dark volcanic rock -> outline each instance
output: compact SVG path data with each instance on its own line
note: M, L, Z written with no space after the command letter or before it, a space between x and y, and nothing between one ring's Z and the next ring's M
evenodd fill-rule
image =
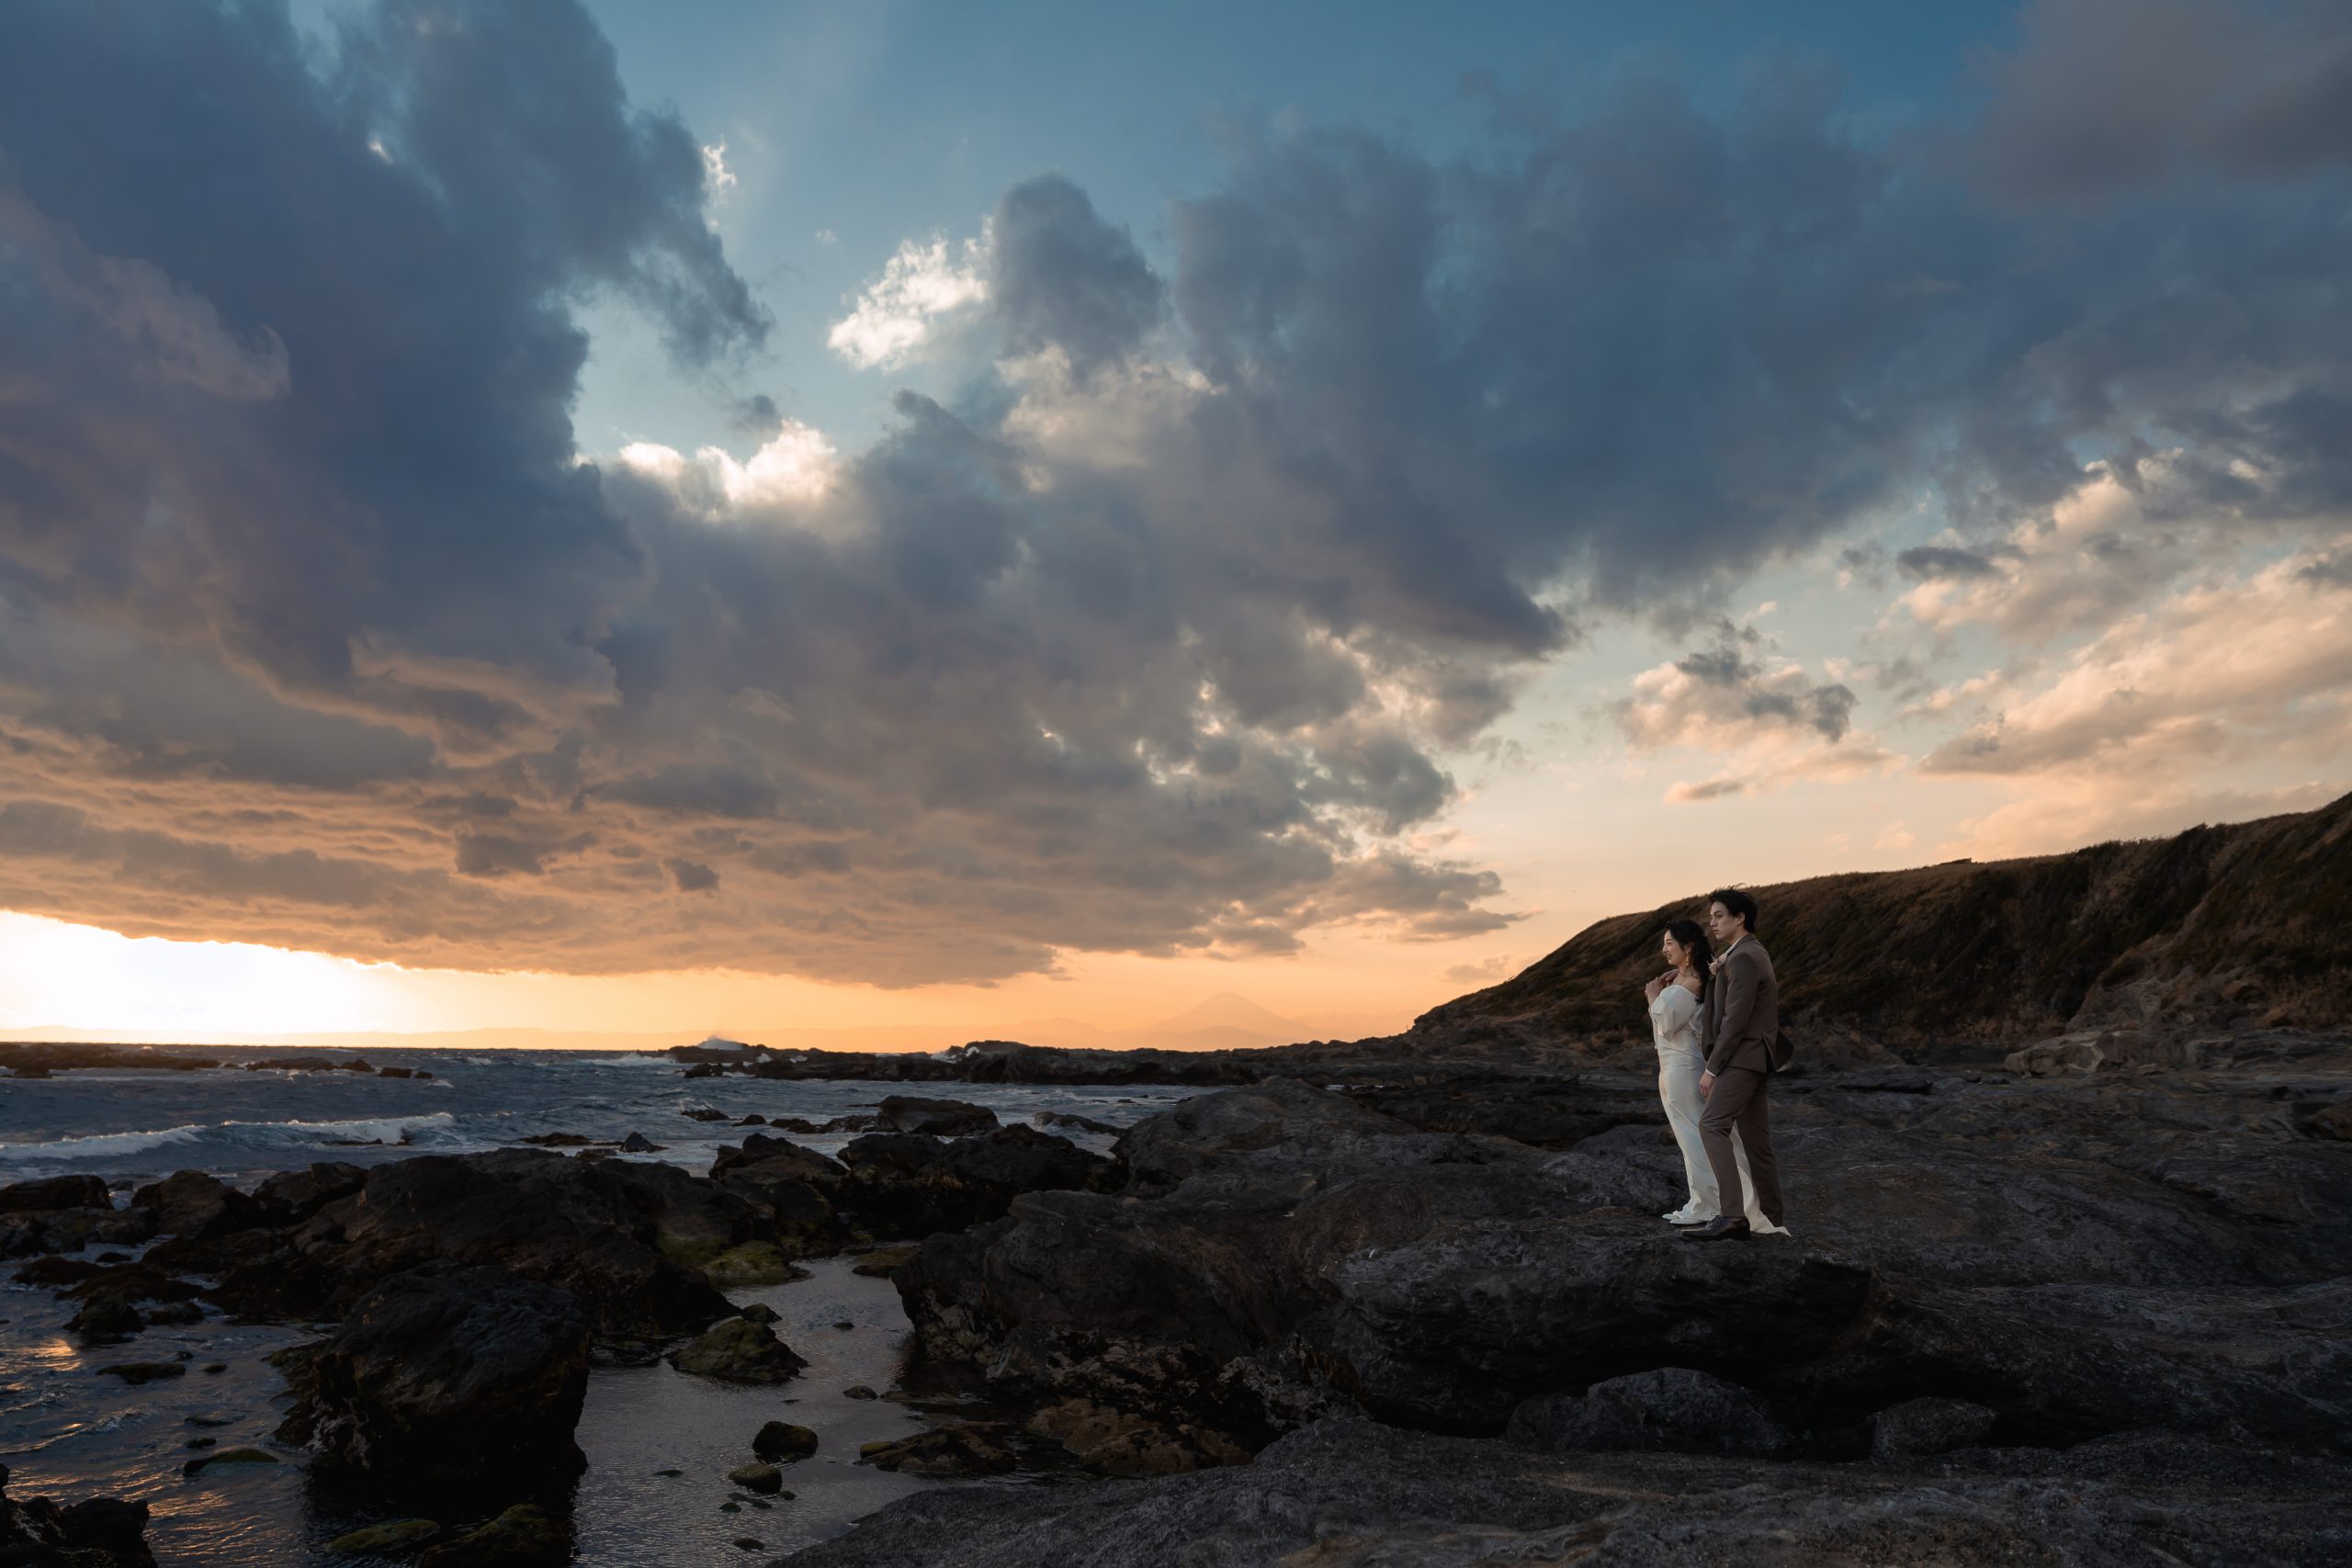
M45 1497L16 1498L5 1495L10 1472L0 1464L0 1562L14 1568L154 1568L154 1560L143 1538L150 1511L147 1504L102 1496L62 1506Z
M667 1257L695 1265L746 1242L766 1239L761 1215L754 1205L707 1179L663 1162L634 1161L610 1164L594 1172L595 1184L653 1222L655 1244Z
M1537 1148L1566 1149L1622 1125L1664 1129L1667 1120L1653 1085L1629 1092L1608 1092L1585 1084L1576 1076L1519 1073L1474 1066L1450 1068L1440 1066L1417 1072L1400 1081L1341 1082L1337 1086L1357 1102L1426 1130L1503 1136Z
M1132 1166L1129 1195L1054 1190L1016 1199L1006 1219L957 1235L934 1235L893 1275L927 1354L984 1369L1000 1396L1045 1405L1081 1397L1125 1415L1167 1425L1193 1424L1249 1448L1330 1406L1332 1395L1300 1386L1293 1361L1330 1356L1317 1331L1338 1301L1331 1273L1341 1261L1470 1220L1547 1212L1556 1201L1543 1189L1537 1152L1500 1141L1425 1133L1336 1095L1279 1081L1202 1098L1136 1127L1121 1142ZM1332 1366L1343 1400L1354 1374ZM1497 1426L1516 1396L1491 1414Z
M820 1442L818 1434L807 1427L778 1421L769 1421L754 1435L752 1447L754 1452L764 1459L791 1461L804 1458L817 1451Z
M2242 1429L2270 1442L2352 1449L2352 1276L2303 1287L2189 1290L2061 1285L1998 1287L1918 1286L1887 1290L1836 1353L1781 1380L1792 1390L1808 1385L1822 1420L1858 1417L1874 1404L1958 1388L2000 1413L2004 1428L2018 1440L2064 1441L2151 1426L2194 1433Z
M783 1489L783 1472L776 1465L761 1462L738 1467L728 1473L727 1479L730 1484L754 1494L775 1495Z
M586 1390L591 1320L570 1293L493 1268L435 1266L393 1276L359 1301L338 1330L306 1353L288 1376L301 1395L278 1435L286 1440L312 1443L331 1464L384 1473L468 1479L571 1473L585 1462L571 1437Z
M971 1422L931 1428L906 1438L863 1444L858 1462L882 1469L931 1477L962 1477L1002 1472L1013 1469L1017 1459L1003 1444L1009 1431L1001 1424Z
M72 1250L101 1244L130 1245L145 1241L157 1234L153 1218L142 1211L84 1208L25 1212L0 1216L0 1257L14 1258Z
M878 1237L916 1237L982 1223L1004 1214L1016 1196L1023 1192L1108 1188L1120 1172L1115 1162L1080 1149L1069 1141L1022 1123L945 1143L919 1134L873 1133L853 1140L842 1153L848 1175L834 1187L835 1201L853 1213Z
M861 1253L856 1262L852 1265L852 1272L862 1276L888 1278L899 1266L912 1258L918 1248L910 1245L876 1246Z
M305 1220L327 1204L358 1192L365 1185L367 1173L362 1168L345 1162L312 1163L305 1170L277 1173L265 1179L254 1190L254 1200L272 1224L290 1224Z
M194 1476L217 1467L265 1465L277 1465L279 1461L277 1456L265 1450L248 1446L243 1446L206 1454L185 1462L182 1467L183 1475Z
M194 1071L220 1067L220 1060L183 1049L145 1045L124 1046L80 1043L0 1043L0 1066L10 1066L17 1077L44 1077L60 1071L94 1068Z
M1871 1451L1874 1458L1889 1461L1939 1454L1975 1444L1989 1435L1998 1418L1996 1412L1967 1401L1924 1396L1878 1411L1871 1420Z
M153 1303L163 1306L192 1303L199 1292L195 1285L172 1277L140 1262L102 1269L74 1283L62 1293L81 1303L67 1326L75 1333L93 1337L114 1337L134 1333L152 1321L166 1321L173 1314L153 1311L142 1314L138 1308Z
M1158 1420L1115 1409L1091 1399L1074 1397L1039 1411L1026 1424L1030 1433L1057 1440L1083 1469L1097 1474L1129 1478L1175 1473L1247 1461L1248 1452L1219 1430L1190 1422Z
M416 1560L419 1568L562 1568L573 1559L572 1537L568 1524L537 1505L524 1504L510 1507L492 1520L452 1540L427 1547Z
M167 1242L149 1256L162 1267L224 1275L215 1297L234 1314L260 1317L334 1315L388 1276L434 1262L495 1265L577 1295L601 1334L657 1337L695 1328L731 1311L693 1264L759 1234L759 1215L744 1200L671 1166L626 1162L584 1164L550 1152L509 1150L481 1155L419 1156L374 1168L358 1192L328 1203L292 1229L237 1234L199 1247Z
M70 1176L15 1184L0 1190L0 1258L15 1258L72 1250L100 1243L136 1244L155 1235L154 1220L143 1211L115 1211L104 1182L91 1176Z
M2312 1109L2304 1118L2303 1125L2316 1135L2352 1142L2352 1095Z
M936 1488L900 1500L865 1518L848 1535L803 1550L792 1568L1033 1568L1036 1563L1086 1563L1091 1568L1467 1568L1486 1563L1565 1562L1636 1568L1759 1562L1827 1568L1885 1568L1885 1564L2066 1563L2072 1568L2143 1568L2151 1562L2273 1563L2305 1568L2339 1563L2352 1540L2337 1500L2352 1483L2352 1466L2159 1438L2123 1438L2064 1452L2030 1450L1921 1475L1873 1467L1658 1454L1543 1455L1496 1442L1409 1433L1359 1421L1332 1419L1284 1438L1247 1465L1089 1488Z
M1046 1111L1036 1113L1034 1119L1041 1126L1066 1128L1100 1135L1116 1136L1124 1131L1122 1127L1073 1112Z
M132 1205L152 1214L158 1229L165 1235L200 1240L235 1229L253 1220L253 1200L228 1184L198 1170L181 1170L162 1181L139 1188L131 1199Z
M827 1192L848 1174L842 1163L781 1136L752 1133L738 1146L720 1148L715 1156L711 1174L714 1180L756 1173L763 1179L801 1181Z
M441 1536L441 1526L428 1518L407 1518L392 1520L350 1531L329 1541L327 1549L331 1554L359 1557L401 1555Z
M11 1277L13 1282L35 1288L60 1290L102 1272L106 1266L87 1259L47 1256L16 1270Z
M105 1182L96 1176L70 1175L39 1180L21 1182L0 1188L0 1214L73 1209L110 1209L111 1201Z
M839 1250L848 1235L835 1209L835 1197L848 1171L841 1163L780 1137L752 1133L740 1147L721 1148L715 1156L711 1179L720 1187L743 1198L763 1213L778 1245L791 1257L817 1256Z
M1796 1437L1775 1417L1769 1403L1739 1385L1687 1368L1663 1368L1600 1382L1581 1394L1553 1394L1524 1401L1512 1411L1506 1435L1513 1441L1547 1451L1650 1451L1768 1458L1788 1457L1797 1449Z
M684 1077L715 1077L733 1070L769 1078L902 1082L956 1082L1045 1084L1182 1084L1208 1087L1251 1083L1272 1072L1286 1071L1280 1050L1179 1051L1150 1049L1060 1049L1001 1041L967 1042L944 1052L897 1054L803 1050L761 1058L734 1058L691 1066ZM674 1059L689 1061L694 1047L678 1047L670 1053Z
M1795 1235L1694 1247L1656 1220L1681 1196L1679 1156L1657 1129L1624 1122L1548 1156L1512 1140L1430 1132L1343 1096L1282 1081L1193 1100L1126 1134L1127 1192L1035 1192L991 1225L929 1239L894 1275L927 1355L980 1371L996 1397L1038 1408L1083 1399L1115 1417L1217 1432L1250 1449L1341 1402L1402 1424L1493 1434L1520 1402L1666 1367L1690 1368L1757 1389L1792 1427L1849 1433L1890 1403L1962 1391L1996 1412L2004 1441L2068 1441L2148 1426L2198 1432L2234 1426L2270 1442L2352 1443L2352 1163L2343 1146L2302 1133L2290 1100L2232 1090L2226 1080L2163 1090L1935 1082L1841 1090L1834 1079L1792 1080L1775 1111ZM1589 1085L1604 1108L1626 1087Z
M1563 1220L1464 1224L1411 1243L1347 1258L1332 1270L1339 1298L1329 1343L1354 1371L1355 1389L1374 1408L1415 1425L1476 1432L1497 1431L1526 1390L1589 1384L1613 1376L1668 1366L1769 1370L1776 1378L1825 1354L1856 1324L1874 1285L1867 1267L1817 1248L1771 1240L1748 1247L1691 1246L1656 1222L1600 1213Z
M89 1342L117 1342L141 1331L147 1325L147 1320L135 1307L120 1302L103 1301L84 1304L66 1324L69 1330Z
M960 1100L894 1095L883 1098L878 1108L880 1123L888 1131L950 1137L989 1131L999 1124L995 1113L986 1108Z
M717 1324L667 1359L681 1371L733 1383L775 1383L789 1380L808 1363L790 1348L766 1325L738 1317Z

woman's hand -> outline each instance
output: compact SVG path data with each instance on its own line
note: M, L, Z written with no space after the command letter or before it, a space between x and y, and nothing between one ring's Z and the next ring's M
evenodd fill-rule
M1646 983L1645 997L1648 1001L1655 1002L1667 986L1675 980L1678 972L1669 970Z

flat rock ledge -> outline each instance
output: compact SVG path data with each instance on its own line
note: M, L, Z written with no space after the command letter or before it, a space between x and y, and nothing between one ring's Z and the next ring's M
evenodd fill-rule
M2352 1465L2152 1433L2120 1434L2067 1450L1967 1450L1905 1468L1661 1454L1542 1454L1502 1442L1409 1432L1351 1417L1331 1417L1275 1442L1252 1463L1147 1480L1031 1490L974 1486L930 1490L886 1506L846 1535L781 1560L802 1568L1474 1568L1498 1563L1574 1562L1590 1568L1682 1568L1689 1563L1764 1562L1823 1568L1881 1568L1889 1563L2065 1562L2072 1568L2139 1568L2158 1562L2335 1565L2352 1558L2352 1526L2339 1504L2352 1484Z

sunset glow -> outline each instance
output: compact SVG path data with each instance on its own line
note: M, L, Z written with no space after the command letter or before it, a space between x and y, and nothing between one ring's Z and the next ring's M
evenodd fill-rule
M1088 16L718 5L689 29L646 6L187 7L147 44L40 35L108 91L22 73L0 109L0 1031L228 1037L540 1029L552 1038L862 1032L867 1043L1138 1031L1236 996L1272 1031L1374 1033L1523 967L1599 918L1734 882L2043 852L2317 806L2352 783L2352 493L2344 487L2341 157L2295 128L2316 12L2166 5L2194 70L2154 41L2119 52L2096 3L1914 10L1694 6ZM169 63L198 52L243 85L224 95ZM512 70L537 89L470 99Z

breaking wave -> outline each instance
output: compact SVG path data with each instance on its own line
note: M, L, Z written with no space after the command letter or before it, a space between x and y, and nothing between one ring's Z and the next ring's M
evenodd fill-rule
M442 1111L426 1114L339 1121L228 1122L215 1124L187 1124L169 1128L90 1134L37 1142L0 1144L0 1161L14 1159L49 1160L121 1157L169 1145L211 1141L240 1148L278 1148L311 1144L397 1144L451 1128L456 1119L453 1112Z

